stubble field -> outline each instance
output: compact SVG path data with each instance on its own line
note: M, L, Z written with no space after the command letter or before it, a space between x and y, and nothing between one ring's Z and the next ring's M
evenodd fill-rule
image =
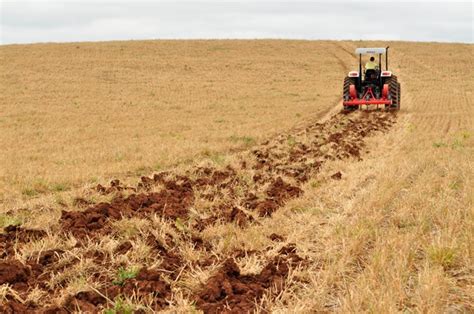
M474 118L472 91L474 84L473 45L393 42L391 46L391 67L402 83L401 112L339 112L343 76L357 65L353 53L356 46L384 46L378 42L242 41L149 41L127 42L0 46L0 144L3 149L0 159L0 251L0 309L4 312L58 311L112 312L154 311L185 312L195 311L320 312L469 312L474 310L473 132Z

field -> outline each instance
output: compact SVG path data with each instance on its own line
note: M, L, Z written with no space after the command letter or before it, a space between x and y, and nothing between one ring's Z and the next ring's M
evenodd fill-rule
M473 45L391 42L390 66L402 84L401 112L384 111L340 113L343 75L355 68L354 47L387 45L377 42L284 41L139 41L125 42L17 45L0 46L0 223L0 312L144 312L247 312L474 312L474 172Z
M277 42L152 42L123 43L40 45L1 47L1 82L0 86L2 117L0 128L1 147L6 147L1 162L5 167L0 174L0 199L17 199L59 190L68 190L88 182L100 182L128 172L132 174L149 174L154 171L167 168L174 164L249 146L305 120L312 119L333 106L339 86L338 78L342 69L333 56L324 52L335 48L333 43L307 43L283 45Z

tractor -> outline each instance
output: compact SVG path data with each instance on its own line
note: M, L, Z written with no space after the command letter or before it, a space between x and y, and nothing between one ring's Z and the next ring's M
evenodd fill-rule
M400 99L401 93L400 84L397 80L397 77L388 70L388 51L389 47L385 48L357 48L355 51L359 58L359 71L351 71L344 80L343 93L343 105L345 111L351 111L360 108L365 104L368 109L370 105L384 105L387 110L400 110ZM368 69L362 72L362 55L378 55L378 66L374 69ZM385 54L385 70L382 69L382 55Z

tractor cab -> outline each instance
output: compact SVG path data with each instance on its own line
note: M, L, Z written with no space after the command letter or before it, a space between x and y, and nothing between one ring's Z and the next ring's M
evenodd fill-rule
M384 48L357 48L356 53L359 57L359 73L362 73L362 67L363 69L362 60L362 55L378 55L378 66L374 69L369 69L365 70L363 77L361 75L361 83L374 83L374 81L380 80L381 76L382 68L382 55L385 54L385 63L386 73L388 70L388 47Z
M388 69L388 51L389 47L384 48L357 48L354 52L358 55L359 65L359 71L350 71L344 82L343 99L344 109L349 110L356 109L363 105L385 105L386 108L399 109L400 84L397 82L397 78ZM374 56L374 62L378 61L378 65L373 69L368 69L363 72L362 55L369 55ZM385 69L383 68L382 59L382 55L385 55Z

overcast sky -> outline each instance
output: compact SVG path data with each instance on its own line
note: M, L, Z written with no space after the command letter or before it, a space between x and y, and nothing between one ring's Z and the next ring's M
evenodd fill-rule
M0 0L0 44L22 43L146 39L240 38L337 39L369 39L461 42L473 43L473 1L375 1L269 1L265 0L217 1L163 1L77 0L47 1L43 0L15 1Z

